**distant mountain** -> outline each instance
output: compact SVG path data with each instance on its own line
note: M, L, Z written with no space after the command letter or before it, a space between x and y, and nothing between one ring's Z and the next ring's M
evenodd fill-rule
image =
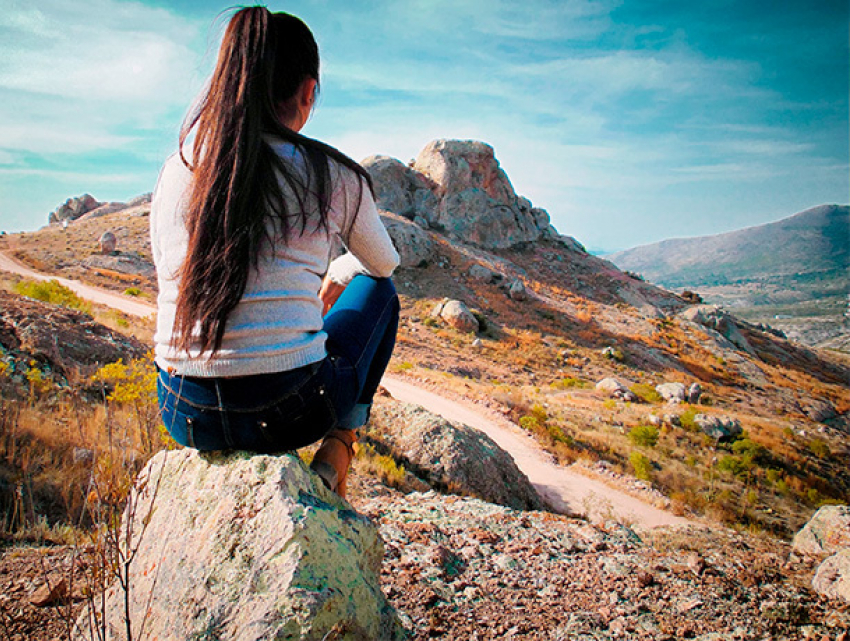
M606 257L622 269L637 273L652 282L672 288L722 285L754 281L786 286L802 282L846 280L850 250L850 207L839 205L823 205L809 209L777 222L712 236L668 240L615 253Z

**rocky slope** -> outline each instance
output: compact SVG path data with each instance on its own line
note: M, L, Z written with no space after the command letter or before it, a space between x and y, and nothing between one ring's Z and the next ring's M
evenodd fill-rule
M385 220L405 262L395 278L404 303L394 370L417 381L474 400L524 426L560 463L603 463L619 475L641 475L680 512L790 537L822 502L850 500L848 364L833 355L802 347L723 311L696 306L679 296L625 274L608 261L587 254L578 242L553 230L543 212L515 194L488 145L460 141L436 141L409 167L387 158L369 162ZM835 638L846 623L846 605L814 596L809 587L815 565L790 559L786 543L714 531L636 540L618 525L594 526L538 512L527 513L440 494L402 495L364 480L354 501L359 508L379 520L389 551L383 584L391 600L402 609L416 638L570 638L672 638L716 634L742 638L803 638L810 633ZM94 270L81 264L100 249L93 243L106 231L115 231L119 247L147 257L144 216L113 213L0 240L0 250L12 251L31 264L90 279ZM665 401L655 387L665 383L700 384L702 396L692 404ZM714 438L700 425L738 425L743 433L729 439ZM611 396L593 387L608 377L633 396ZM410 469L434 453L415 452L398 438ZM467 309L464 325L454 325L445 309ZM63 251L60 265L42 248L48 241ZM693 570L680 568L688 552L698 553ZM443 469L435 465L433 483L444 488ZM115 276L99 275L123 290L128 284ZM143 295L151 284L136 273Z

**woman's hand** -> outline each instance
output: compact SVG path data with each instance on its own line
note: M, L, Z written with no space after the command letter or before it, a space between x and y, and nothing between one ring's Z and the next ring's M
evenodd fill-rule
M319 296L323 303L323 308L322 315L324 316L328 311L336 302L346 287L327 278L325 278L320 289Z

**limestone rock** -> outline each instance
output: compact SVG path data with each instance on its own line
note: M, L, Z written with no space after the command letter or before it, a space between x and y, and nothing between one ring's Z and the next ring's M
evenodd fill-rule
M671 383L663 383L656 386L655 391L666 401L672 404L684 402L687 394L685 385L677 382Z
M59 223L65 220L75 220L86 213L95 209L102 204L95 199L89 194L84 194L81 196L67 199L65 203L49 214L48 219L48 223Z
M730 440L744 433L740 424L735 418L701 414L697 414L694 418L694 423L705 433L717 440Z
M698 382L694 382L689 386L686 399L689 404L697 404L702 394L702 387Z
M466 304L461 301L446 299L436 306L432 312L432 317L440 317L451 326L460 331L467 332L477 332L481 328L478 320Z
M157 453L141 473L128 505L134 506L133 514L125 513L122 530L131 532L130 546L137 551L130 570L129 612L135 638L142 638L138 625L145 619L144 639L211 638L244 641L259 639L401 639L397 616L380 589L379 573L383 550L376 526L326 489L295 455L253 456L243 453L205 455L189 449ZM105 613L108 639L123 639L123 591L115 584L107 590ZM77 624L87 631L90 612L84 612Z
M489 436L468 426L447 420L415 405L395 402L379 402L374 406L369 434L381 440L396 458L400 458L413 471L437 486L481 498L489 502L522 510L542 509L543 503L525 474L521 472L510 455L499 447Z
M481 282L492 283L498 282L502 280L503 276L480 264L476 263L471 265L467 272L470 277Z
M117 239L114 233L107 231L102 234L98 240L100 247L100 252L105 255L110 254L116 250L117 244Z
M90 269L99 269L129 275L135 275L144 278L154 278L156 275L155 266L137 254L133 253L116 253L118 254L107 253L106 255L100 254L96 254L88 257L81 262L83 266Z
M380 216L399 254L400 260L400 267L423 267L433 260L434 252L434 245L429 234L417 225L400 218L385 216Z
M369 173L372 178L378 207L412 219L418 214L426 220L433 218L437 200L423 176L398 160L387 156L375 155L364 159L361 164Z
M796 553L809 556L821 556L835 553L842 549L850 549L850 506L823 506L815 513L809 521L795 536L793 542L793 548Z
M679 314L682 318L699 324L716 331L739 349L755 357L755 351L740 331L734 317L728 314L715 305L697 305L688 307Z
M542 234L537 222L545 220L545 230L549 225L548 214L534 213L532 208L522 206L509 180L496 159L492 146L477 141L435 140L428 144L417 157L413 168L433 182L435 195L439 201L432 223L464 241L487 248L506 248L524 242L537 240Z
M517 281L512 282L508 290L509 297L513 300L520 302L528 300L528 294L524 285L522 282L517 280Z
M615 379L608 377L597 382L595 388L611 397L618 398L629 402L633 402L637 400L637 396L624 385Z
M836 409L829 401L822 399L813 399L804 404L802 409L805 414L814 421L820 422L824 422L834 418L839 415Z
M820 594L831 598L842 599L850 604L850 548L846 548L826 559L820 564L813 579L812 584L813 589Z
M58 372L78 370L84 375L92 373L96 368L123 358L125 362L143 356L149 349L142 342L114 331L96 322L87 314L67 308L15 296L0 290L0 349L15 362L11 372L14 377L22 376L32 359Z

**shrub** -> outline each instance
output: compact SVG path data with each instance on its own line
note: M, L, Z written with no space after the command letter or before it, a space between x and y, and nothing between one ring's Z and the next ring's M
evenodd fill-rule
M636 445L649 447L653 447L657 444L659 437L659 432L656 427L649 425L637 425L631 429L628 435L629 439Z
M699 429L694 419L698 413L696 409L692 407L688 407L679 417L680 424L683 429L694 432L699 431Z
M583 389L591 386L590 382L585 380L573 377L566 377L553 382L549 385L553 389L557 389L561 390L574 388Z
M828 458L831 453L829 446L822 439L816 438L808 443L808 448L812 454L821 459Z
M743 438L732 443L732 449L734 453L752 463L765 463L769 457L769 453L766 448L748 438Z
M630 389L637 397L647 403L659 403L663 400L661 396L652 385L645 383L635 383Z
M14 289L17 294L52 304L64 306L81 311L90 315L92 312L91 305L80 298L70 289L64 286L56 280L42 281L22 280L15 284Z
M732 474L736 476L740 476L746 474L753 466L753 462L748 457L744 457L733 455L726 455L721 458L718 463L718 469Z
M125 288L124 294L127 295L135 297L140 296L142 292L141 291L138 287L130 287L126 289Z
M630 455L629 459L632 467L637 478L646 481L651 481L652 464L651 460L639 451L633 451Z
M540 424L534 416L526 415L519 418L519 423L522 428L529 431L533 431L539 428Z

